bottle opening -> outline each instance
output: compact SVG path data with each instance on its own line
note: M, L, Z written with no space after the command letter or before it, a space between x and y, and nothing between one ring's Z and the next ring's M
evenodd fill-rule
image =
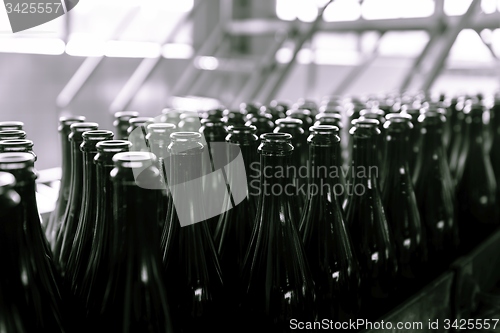
M76 122L84 122L86 119L86 117L82 116L63 116L59 118L59 121L60 125L69 125Z
M102 141L98 143L97 143L96 147L98 151L103 152L119 152L123 150L124 149L129 149L132 145L132 143L128 141L124 140L108 140L106 141Z
M282 118L284 119L280 119L276 120L276 125L283 128L284 127L301 127L303 123L302 120L293 118Z
M122 120L139 117L139 112L135 111L119 111L114 114L114 117L117 119Z
M152 164L150 163L156 159L156 157L154 154L145 152L121 152L114 155L112 159L116 166L127 168L142 168Z
M203 136L199 133L195 132L178 132L170 134L171 139L176 142L185 142L200 141L202 137Z
M22 130L4 130L0 131L0 140L15 139L25 139L26 137L26 132Z
M336 126L330 125L318 125L310 127L309 131L312 133L317 134L338 134L339 130L340 129Z
M148 124L147 128L150 133L152 132L157 133L164 133L175 130L176 129L176 125L168 123L156 123L152 124Z
M228 127L228 132L232 134L244 134L242 133L249 134L253 134L257 131L256 126L252 125L248 125L240 126L236 125L232 125Z
M385 116L386 120L390 121L393 123L404 123L412 120L412 116L408 114L400 113L392 113Z
M33 145L33 141L24 139L11 139L7 140L4 140L0 141L0 148L3 147L9 148L14 147L32 148L34 144Z
M0 129L3 130L22 130L24 126L24 123L19 121L4 121L0 122Z
M136 118L131 118L129 121L130 126L134 126L137 127L144 124L148 122L154 122L154 118L148 117L134 117Z
M33 166L35 161L35 157L30 153L18 152L14 152L10 153L0 153L0 170L11 170L22 169L28 166Z
M111 131L107 130L89 130L91 131L87 131L82 134L83 139L87 141L100 141L112 138L115 134Z
M377 119L363 118L357 118L359 119L354 119L351 123L352 125L357 127L360 128L368 128L377 127L381 124L380 123Z
M287 143L288 142L292 139L292 135L287 133L265 133L260 136L260 139L264 142L270 142L270 143L274 142L278 143L279 142Z

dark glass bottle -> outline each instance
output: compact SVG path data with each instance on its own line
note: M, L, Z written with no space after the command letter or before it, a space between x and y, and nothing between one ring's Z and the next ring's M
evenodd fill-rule
M247 117L250 115L258 115L260 111L261 105L262 104L256 103L241 103L240 106L240 112L243 114Z
M8 269L7 272L0 275L0 326L5 332L22 333L28 332L24 323L28 320L27 315L23 309L19 309L19 296L21 293L19 284L14 287L11 280L17 281L17 278L12 279L11 273L15 276L16 272ZM12 216L12 212L20 203L20 197L18 193L13 190L15 183L15 179L12 174L4 172L0 172L0 228L2 231L0 249L1 253L14 253L14 249L7 248L7 242L3 242L3 235L9 235L3 231L4 225L12 222L5 218ZM0 263L4 267L8 267L9 263L3 258Z
M204 192L212 194L207 196L205 204L205 211L214 214L208 214L212 216L207 222L212 233L214 232L220 215L222 213L224 205L224 195L227 191L221 192L227 188L221 184L227 184L227 176L224 169L226 158L225 138L228 132L221 119L203 119L201 128L198 130L202 135L202 141L206 148L208 158L202 160L205 175L204 180Z
M384 125L385 121L385 112L378 108L372 108L370 109L360 110L360 119L373 119L378 120L379 124L379 129L382 134L377 136L376 151L376 156L378 167L378 175L380 188L383 188L386 176L387 169L385 164L386 158L387 144L385 140L385 130Z
M389 228L392 232L399 268L400 286L403 292L412 291L419 286L417 279L423 276L425 264L427 260L427 250L424 229L422 225L408 164L409 133L412 129L411 116L393 113L386 116L387 120L385 124L385 139L387 143L387 157L386 161L387 173L386 181L382 191L382 199Z
M306 135L306 138L309 134L309 128L313 125L314 121L314 117L309 109L299 108L297 109L292 109L287 111L287 117L295 119L300 119L302 122L302 128L303 128Z
M133 111L119 111L121 112L116 112L114 115L115 119L113 123L114 128L115 126L116 137L117 139L122 140L127 138L128 136L127 130L130 125L129 121L130 119L139 117L139 112Z
M497 96L491 109L491 113L490 117L491 121L492 139L492 145L490 151L490 157L493 170L495 174L497 185L497 201L500 205L500 96Z
M442 271L455 255L458 244L458 231L456 220L453 185L443 144L442 133L445 117L437 111L426 111L419 116L418 120L420 124L422 140L421 148L421 155L417 162L413 176L413 182L415 186L415 193L420 213L421 221L425 228L429 262L428 271L436 274Z
M307 176L308 156L307 137L303 128L303 124L300 119L288 118L276 120L276 128L274 129L274 133L287 133L292 135L292 145L294 148L292 152L291 163L290 167L292 179L292 183L295 187L294 195L291 196L291 200L294 201L293 208L295 216L301 216L303 207L304 207L307 195Z
M465 117L469 111L472 102L471 100L461 99L457 104L455 108L455 118L451 128L451 135L452 141L450 142L448 159L451 175L454 181L456 181L457 174L462 172L463 161L465 160L464 155L467 151L466 150L467 145L465 144L464 137L468 128Z
M17 121L1 121L0 124L0 131L7 130L23 130L24 124L23 122Z
M315 121L314 126L321 125L330 125L338 127L339 129L343 128L342 123L342 117L340 114L336 113L320 113L315 117Z
M296 104L297 108L306 109L310 111L311 112L311 116L314 117L319 113L318 108L318 106L316 102L310 99L304 99L302 98L298 100Z
M68 205L72 175L72 161L71 150L72 152L71 144L69 140L69 135L71 132L70 126L75 123L79 123L84 122L86 118L82 116L71 116L67 117L63 117L59 118L59 125L58 129L61 143L61 178L58 196L55 207L50 216L45 230L45 234L52 248L55 244L58 229Z
M489 111L481 104L475 102L470 109L466 109L466 122L468 129L465 133L466 151L462 174L457 173L457 185L456 190L460 237L465 248L475 245L494 230L499 224L499 208L497 198L497 185L490 158L486 140L487 132L487 126L484 119L489 119Z
M359 310L359 291L361 280L357 261L354 255L352 243L344 222L342 209L336 194L335 183L329 175L332 169L340 168L337 151L341 145L337 127L325 125L311 127L311 134L308 139L311 161L309 183L308 199L300 223L300 230L304 244L304 248L315 283L318 300L319 317L342 321L356 318Z
M239 165L230 165L228 171L228 183L234 191L231 198L226 197L225 201L226 209L220 216L214 235L214 242L217 248L221 266L225 279L226 288L236 297L239 280L254 223L257 204L255 194L259 189L257 175L254 171L256 167L258 139L255 126L230 126L228 129L229 133L225 140L229 145L227 151L229 161L233 161L237 155L241 154L245 167L246 179L241 179L243 171ZM246 181L247 189L245 198L240 197L239 189L244 186L241 181Z
M276 121L277 119L286 118L286 111L290 109L290 105L288 103L280 101L274 100L269 104L268 110L273 117L273 121Z
M245 125L246 120L245 119L245 114L241 113L240 111L234 110L225 110L223 114L224 116L222 119L226 126L232 126L230 125L237 126L241 126Z
M13 293L18 310L27 315L22 322L30 332L44 332L48 333L65 331L61 296L58 286L58 278L49 247L42 229L40 216L37 206L35 193L36 183L36 172L34 168L35 157L28 153L0 153L0 171L8 172L15 176L16 184L13 189L19 194L20 203L11 209L2 211L0 225L0 247L4 255L2 265L5 269L2 273L2 280L7 279L6 284L2 283L2 287L9 286L9 292Z
M413 103L411 104L402 106L402 113L410 115L411 117L412 128L410 130L409 136L408 161L409 170L413 178L414 171L417 160L420 156L421 144L422 137L420 132L420 123L418 122L418 118L420 114L420 103Z
M281 172L289 166L292 153L294 148L291 143L292 136L287 133L269 133L261 136L261 143L258 149L260 156L260 165L261 187L259 203L249 248L244 263L242 278L242 291L240 308L242 319L246 324L245 331L252 332L263 329L275 332L287 332L290 328L290 320L295 319L299 321L314 321L317 317L315 306L316 297L313 278L304 251L298 228L297 215L293 215L292 202L285 192L292 179Z
M70 253L78 221L82 209L83 175L83 154L79 147L83 141L83 133L87 131L98 129L98 123L75 123L70 126L71 132L69 136L71 143L71 171L70 192L67 207L64 214L61 219L61 222L54 226L56 235L53 245L54 258L59 267L60 272L64 275L68 258Z
M398 269L397 264L397 258L394 251L392 235L390 234L378 184L376 154L377 138L380 133L378 121L373 119L356 120L350 132L353 137L353 158L350 172L353 183L349 191L346 209L346 223L349 229L360 268L362 283L361 297L364 314L370 317L379 315L386 310L388 305L387 300L393 291Z
M98 207L97 195L98 191L97 184L97 172L94 159L97 153L96 143L107 140L112 140L114 133L107 130L92 130L83 133L83 142L80 147L83 154L83 179L82 206L77 221L73 242L66 245L70 247L70 250L62 249L63 253L69 250L69 255L67 261L65 275L65 283L76 298L81 297L82 287L82 283L87 265L90 255L92 241L95 230L97 209Z
M152 163L152 154L144 152L121 152L112 157L116 167L111 172L111 179L113 183L113 202L114 208L112 221L114 233L111 237L110 252L108 264L110 272L104 283L105 287L102 302L98 308L99 312L88 331L97 331L128 333L142 332L147 333L154 333L173 332L166 288L166 281L162 273L160 251L158 239L159 229L156 218L155 195L156 190L148 189L156 186L161 180L159 171Z
M0 131L0 142L1 140L18 139L26 139L26 132L22 130L2 130L4 131Z
M97 204L95 221L95 229L90 246L90 253L82 281L80 292L76 295L78 299L84 307L80 314L81 318L88 319L92 324L98 315L106 289L106 282L111 273L109 265L112 258L110 257L115 234L120 231L113 222L113 215L114 205L113 201L114 189L110 176L110 172L114 167L113 158L115 154L122 152L128 152L132 145L129 141L119 140L110 140L98 142L96 146L97 154L94 158L96 166L96 196Z
M148 125L148 133L146 137L150 150L156 157L156 166L160 171L163 189L162 191L161 202L158 203L158 210L160 225L160 229L163 229L164 224L166 217L168 200L170 195L170 191L168 187L169 161L168 147L171 141L170 136L176 129L176 125L169 123L156 123Z
M203 153L206 148L203 144L201 134L193 132L176 132L171 135L172 142L169 147L170 161L170 168L169 185L172 191L166 221L161 240L164 268L168 279L167 290L172 306L172 314L176 331L183 332L198 332L204 329L219 329L227 323L223 307L226 303L223 288L222 275L216 249L208 225L204 222L206 214L204 210L204 195L196 181L203 173Z
M261 113L254 115L249 116L251 117L247 117L247 120L246 125L253 125L257 128L257 132L256 135L260 136L261 134L268 133L272 132L275 126L275 125L270 114Z

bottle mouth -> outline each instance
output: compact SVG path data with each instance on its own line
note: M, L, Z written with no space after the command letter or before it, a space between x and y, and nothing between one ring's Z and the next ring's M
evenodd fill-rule
M147 127L148 132L151 133L159 133L157 134L167 133L175 130L176 129L176 125L175 124L167 123L152 123L154 124L149 124Z
M85 122L86 118L85 116L61 116L59 119L59 121L60 125L64 126L68 126L74 123L76 123Z
M288 133L263 133L265 134L261 134L260 138L264 144L264 142L273 143L288 143L292 140L292 135Z
M25 139L26 137L26 132L22 130L4 130L0 131L0 140L17 139Z
M340 129L336 126L330 125L316 125L310 127L309 130L311 133L312 134L316 134L327 135L338 134L339 130Z
M286 114L288 116L298 115L309 116L311 115L311 111L309 109L303 108L299 108L297 109L292 109L287 111Z
M170 135L171 140L174 142L197 142L201 141L202 137L203 136L199 133L195 132L175 132Z
M70 126L72 133L82 133L88 131L95 130L99 127L98 123L92 122L82 122L80 123L74 123L70 125Z
M380 121L378 119L366 118L360 118L352 120L351 124L356 127L361 128L368 128L377 127L380 125Z
M83 133L82 136L85 142L86 141L97 141L108 140L113 138L114 134L112 131L106 130L91 130Z
M151 165L156 158L154 154L146 152L120 152L115 154L112 159L117 167L130 168L142 168Z
M276 125L280 127L300 127L303 125L303 121L299 119L291 118L284 118L276 120Z
M320 113L315 116L316 121L317 120L326 119L330 118L333 119L340 121L342 120L342 118L341 114L337 113Z
M115 119L122 120L122 121L131 119L132 118L140 117L139 116L139 112L135 111L119 111L114 114Z
M0 130L23 130L24 124L23 122L17 121L3 121L1 122L0 123Z
M16 184L16 180L14 176L10 173L6 172L0 172L0 195L4 193L8 190L13 188Z
M7 139L9 140L4 140L0 141L0 151L4 148L15 148L17 147L26 149L30 149L34 146L33 141L24 139Z
M137 127L142 125L148 122L154 122L154 118L148 117L137 117L129 119L129 122L130 126L134 126Z
M35 158L33 154L22 152L8 152L4 153L0 153L0 170L16 170L34 166Z
M97 143L96 147L98 152L122 152L122 151L130 149L131 146L132 148L132 143L128 141L124 140L105 140L107 141L102 141Z
M385 116L385 117L387 121L389 121L397 123L404 123L412 120L412 116L408 114L400 113L391 113Z
M422 123L430 125L435 125L442 124L446 122L446 117L441 113L436 110L427 110L419 115L418 120L419 123Z
M242 125L244 126L238 125L232 125L228 127L228 133L233 134L253 134L255 133L257 129L256 126L252 125Z
M366 118L375 117L383 117L385 116L385 112L383 110L376 108L372 109L364 109L359 112L360 117L361 116L365 116Z
M221 127L225 125L221 118L206 118L201 120L201 124L206 127Z
M412 118L410 115L401 113L393 113L395 114L390 114L386 116L386 120L388 120L384 123L384 127L387 131L392 132L401 132L407 130L413 129Z

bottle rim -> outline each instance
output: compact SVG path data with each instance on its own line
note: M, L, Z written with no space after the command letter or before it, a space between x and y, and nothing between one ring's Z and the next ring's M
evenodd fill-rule
M115 119L122 120L126 120L123 118L127 118L127 119L139 117L139 112L135 111L119 111L114 114Z
M3 137L5 137L5 139L0 139L1 140L8 140L8 138L10 138L14 137L18 139L25 139L27 135L27 133L23 130L0 130L0 138Z
M257 130L256 126L252 125L229 125L227 129L229 134L239 134L241 133L254 134Z
M281 133L265 133L260 135L260 139L264 142L275 143L288 143L292 140L292 135L288 133L283 133L279 132Z
M8 139L6 140L1 140L0 142L0 146L7 147L25 146L26 147L32 148L34 144L32 140L22 139Z
M140 168L144 167L146 162L149 165L152 161L156 160L156 156L152 153L146 152L119 152L113 156L112 160L117 167L132 168Z
M17 129L22 130L24 126L24 123L20 121L1 121L0 124L0 128L7 129Z
M136 118L132 118L128 121L130 125L136 125L137 127L148 122L154 122L154 118L148 117L134 117Z
M336 126L332 125L314 125L309 128L309 130L311 133L327 135L326 134L332 135L330 134L338 134L339 130L340 129Z
M152 123L154 124L149 124L147 127L148 132L153 133L163 133L168 131L169 130L174 130L178 127L174 124L168 123Z
M89 130L91 131L87 131L83 132L82 136L85 142L86 141L99 141L108 139L113 137L114 135L115 134L111 131L107 130Z
M303 125L303 121L300 119L292 118L288 118L281 118L277 120L276 120L275 124L280 127L292 127L299 126L299 127ZM284 124L283 125L283 126L280 125Z
M32 154L24 152L7 152L5 153L0 153L0 170L13 170L22 169L28 166L33 166L35 161L35 156Z

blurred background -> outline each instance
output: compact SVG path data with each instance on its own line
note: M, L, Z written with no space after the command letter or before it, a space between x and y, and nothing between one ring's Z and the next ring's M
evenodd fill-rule
M476 93L490 94L500 89L500 0L336 0L332 2L321 0L83 0L67 14L43 25L15 34L11 31L5 8L0 9L0 120L22 120L38 155L37 169L41 170L60 166L59 139L57 129L58 117L67 114L85 115L88 120L98 122L101 129L112 129L113 114L117 111L134 110L145 116L157 116L166 105L184 109L208 108L221 103L230 108L236 108L242 102L268 103L273 99L295 101L299 98L319 100L326 95L361 95L420 90L449 94Z

